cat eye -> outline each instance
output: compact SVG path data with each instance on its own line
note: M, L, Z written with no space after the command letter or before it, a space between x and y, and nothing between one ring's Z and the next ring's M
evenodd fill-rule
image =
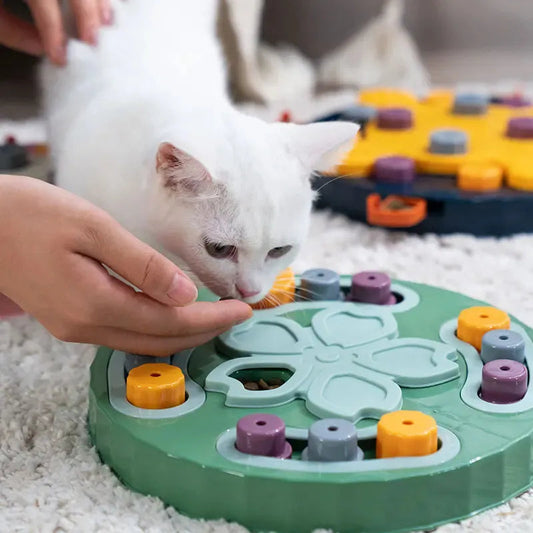
M224 245L219 243L215 243L207 241L205 241L204 244L206 250L209 255L214 258L219 259L233 258L237 253L237 248L232 245Z
M285 255L292 249L292 245L285 245L287 246L276 247L271 249L268 253L268 257L274 259L279 258Z

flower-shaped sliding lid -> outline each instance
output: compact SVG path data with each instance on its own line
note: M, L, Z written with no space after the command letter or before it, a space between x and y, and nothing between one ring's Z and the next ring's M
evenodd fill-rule
M219 351L232 358L213 370L206 379L206 389L226 394L226 405L244 407L270 407L287 403L297 398L303 398L310 412L320 417L337 416L355 421L367 417L377 418L385 413L401 407L402 399L400 386L417 387L431 386L457 377L459 372L454 349L442 343L423 339L397 339L398 329L394 315L386 308L371 307L355 303L322 302L318 307L316 303L298 303L255 313L253 318L220 336L218 343ZM236 372L253 369L257 370L281 368L292 372L291 377L280 386L272 390L246 390L241 382L231 376ZM309 313L310 309L314 312L305 327L294 320L298 312Z

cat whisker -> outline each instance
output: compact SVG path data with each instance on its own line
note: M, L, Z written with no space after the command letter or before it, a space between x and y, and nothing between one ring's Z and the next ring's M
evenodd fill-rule
M298 300L301 301L309 302L313 301L312 298L310 298L304 295L300 294L298 294Z
M282 296L288 296L292 297L294 296L294 292L280 289L276 291L276 295L278 294Z
M304 288L300 288L299 292L300 296L302 296L307 295L320 297L321 295L319 292Z
M273 304L273 305L277 307L277 306L281 305L281 302L275 295L271 294L269 300L269 302Z
M323 189L323 188L340 179L343 179L351 176L348 174L344 174L346 175L342 175L336 176L332 179L323 184L322 186L314 191L316 195L317 194Z
M300 294L298 296L298 301L311 302L315 302L318 301L314 299L304 295Z

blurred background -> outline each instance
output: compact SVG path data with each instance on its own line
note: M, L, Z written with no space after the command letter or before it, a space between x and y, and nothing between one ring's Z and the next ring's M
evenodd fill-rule
M467 0L405 0L404 24L419 50L424 65L434 85L451 84L464 81L494 82L504 80L533 80L533 32L530 27L533 16L533 2L529 0ZM382 9L383 1L374 0L266 0L261 31L262 39L269 43L292 43L306 56L316 61L364 28ZM32 73L36 60L0 47L0 119L19 119L36 115L37 92ZM23 12L24 4L19 0L5 0L5 6L14 11Z
M505 78L518 79L533 79L533 33L531 25L533 18L533 2L529 0L406 0L405 5L404 23L419 49L425 65L434 84L453 84L459 80L492 82ZM266 0L262 33L267 42L293 42L306 56L316 59L336 48L353 33L359 31L381 11L383 1L372 0Z

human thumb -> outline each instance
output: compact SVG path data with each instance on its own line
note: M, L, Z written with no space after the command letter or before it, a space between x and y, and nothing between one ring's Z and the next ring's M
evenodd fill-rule
M126 230L116 221L104 215L96 220L92 219L90 231L84 232L90 234L90 238L84 240L80 252L102 263L147 295L158 301L167 305L182 306L189 304L196 300L198 293L196 286L175 264L158 252L138 239Z

